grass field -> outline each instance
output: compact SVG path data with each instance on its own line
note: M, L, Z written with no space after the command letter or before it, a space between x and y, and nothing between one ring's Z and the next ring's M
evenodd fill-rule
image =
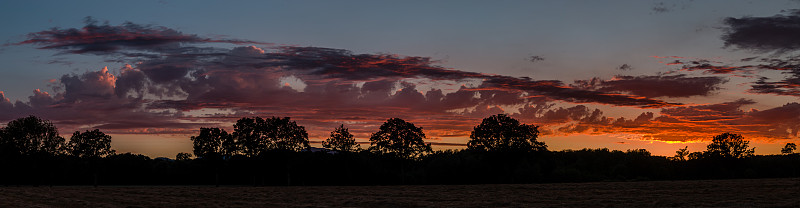
M85 187L0 187L0 207L710 207L800 207L800 178L774 179L713 180L693 181L615 182L543 184L456 185L370 186L258 187L155 186Z

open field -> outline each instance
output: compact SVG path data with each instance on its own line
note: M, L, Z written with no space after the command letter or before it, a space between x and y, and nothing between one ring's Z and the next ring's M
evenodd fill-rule
M579 183L543 184L456 185L372 186L288 187L215 187L181 186L67 187L0 187L0 207L532 207L698 207L800 207L800 177L779 179L760 179L681 181Z

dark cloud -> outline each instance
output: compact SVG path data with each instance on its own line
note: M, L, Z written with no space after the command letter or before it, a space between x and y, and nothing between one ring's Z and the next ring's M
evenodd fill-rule
M545 59L544 57L536 55L532 56L529 56L527 60L534 63L542 61L546 60Z
M40 45L42 49L56 49L69 53L82 54L87 53L101 55L105 55L117 53L137 56L146 55L133 53L126 50L147 52L174 53L187 49L181 44L192 43L215 43L254 44L264 44L260 42L242 40L205 38L195 35L188 35L169 28L149 25L143 25L127 22L113 27L107 23L99 24L89 17L84 28L73 28L65 29L57 28L28 34L27 40L16 43L17 45L28 44Z
M494 90L513 91L517 94L524 92L534 95L541 95L552 99L580 103L600 103L625 106L635 106L644 108L677 105L663 101L618 94L611 94L572 88L563 84L559 81L547 80L536 80L498 75L493 75L449 69L435 65L435 62L426 57L403 57L394 55L366 54L354 54L348 50L311 47L281 47L275 51L259 54L246 60L236 60L244 64L231 63L222 65L227 69L214 69L218 71L238 70L233 74L240 73L242 68L251 71L255 69L272 73L289 73L299 77L309 85L323 84L333 81L344 83L375 80L382 80L397 81L408 78L423 78L433 80L445 80L464 81L472 79L482 80L482 84L478 87L470 90L479 91Z
M796 96L800 97L800 78L800 74L796 74L792 76L784 79L785 80L770 82L768 78L762 77L751 86L750 92L762 94L770 94L781 95Z
M605 92L625 93L647 97L676 97L705 96L720 89L720 85L728 81L721 77L688 77L682 74L677 75L638 76L616 76L610 80L601 80L597 78L590 80L581 80L575 81L575 86Z
M755 102L751 100L741 99L736 101L717 104L683 107L664 109L661 112L662 115L676 119L688 121L706 121L717 120L715 121L724 120L737 119L742 117L746 113L738 109L745 105L754 104Z
M120 75L116 79L115 86L114 90L115 90L114 94L122 98L130 96L135 97L142 98L144 94L149 81L144 73L140 71L135 69L130 65L125 65L120 71Z
M61 77L60 81L64 86L64 99L68 102L72 102L90 97L93 97L101 99L110 97L115 95L115 91L116 77L110 73L106 67L101 70L96 72L87 72L81 75L65 75Z
M0 91L0 120L5 120L6 118L5 114L12 114L11 112L15 110L14 105L5 95L3 91Z
M767 63L756 66L759 68L764 69L781 71L785 76L781 81L769 81L770 79L766 77L761 77L751 85L749 92L763 94L770 94L781 95L796 96L800 97L800 57L793 56L795 57L791 57L772 59L766 59L768 58L761 59L761 61Z
M655 2L650 9L653 12L657 14L662 13L667 13L672 12L678 10L683 10L687 9L690 5L691 1L679 0L671 0L673 1L661 2Z
M783 53L800 49L800 39L796 38L800 35L800 10L794 10L786 14L782 14L769 17L743 17L739 18L729 17L724 20L725 28L723 28L724 33L721 39L725 42L725 46L730 46L762 53L770 52Z
M723 66L715 65L707 63L702 63L695 65L687 65L681 70L690 71L701 71L705 73L716 74L732 74L736 73L749 72L750 67L746 66Z
M655 3L651 10L656 13L665 13L671 11L671 9L666 6L664 2L657 2L659 3Z
M703 73L718 74L729 74L734 76L749 77L754 77L758 71L781 71L785 76L781 80L775 81L770 81L772 78L762 77L752 83L749 92L761 94L769 94L793 96L800 96L800 57L794 56L780 58L763 58L753 57L742 59L743 62L755 62L758 64L738 65L728 65L716 64L706 60L700 60L688 62L681 70L686 71L702 71Z
M619 70L625 71L629 71L633 69L633 67L631 65L627 64L623 64L618 67L616 68Z
M544 80L538 81L519 78L500 76L493 76L492 78L485 81L482 87L488 89L512 89L521 90L532 95L540 95L550 99L559 100L576 103L595 103L608 104L622 106L634 106L642 108L652 108L681 105L677 103L670 103L658 100L623 94L612 94L598 91L582 89L564 85L561 81L553 80Z
M797 138L800 131L800 103L789 103L782 106L761 111L752 111L743 119L736 121L737 124L741 125L751 131L755 132L764 133L773 138L782 138L793 137Z

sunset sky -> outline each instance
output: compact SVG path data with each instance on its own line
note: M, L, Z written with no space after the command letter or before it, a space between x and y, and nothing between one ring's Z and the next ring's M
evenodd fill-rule
M523 122L540 126L540 138L553 150L590 148L647 149L657 155L673 155L676 150L688 145L690 151L703 151L712 136L726 132L738 133L749 139L757 154L777 154L786 142L800 142L800 9L799 1L416 1L97 1L76 3L67 1L0 1L0 124L31 114L54 122L64 138L77 130L99 129L113 136L112 145L117 151L171 157L180 152L191 152L191 137L202 127L221 127L232 132L232 123L243 116L290 117L306 128L314 147L342 123L363 143L387 118L398 117L422 127L435 149L463 148L473 127L490 115L505 113Z

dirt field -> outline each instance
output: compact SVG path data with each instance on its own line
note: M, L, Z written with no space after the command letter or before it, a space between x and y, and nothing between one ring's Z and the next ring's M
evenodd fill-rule
M302 187L194 187L190 186L170 187L149 186L117 187L0 187L0 207L710 207L800 207L800 178L783 179L727 180L685 181L578 183L517 185L454 185L402 186Z

